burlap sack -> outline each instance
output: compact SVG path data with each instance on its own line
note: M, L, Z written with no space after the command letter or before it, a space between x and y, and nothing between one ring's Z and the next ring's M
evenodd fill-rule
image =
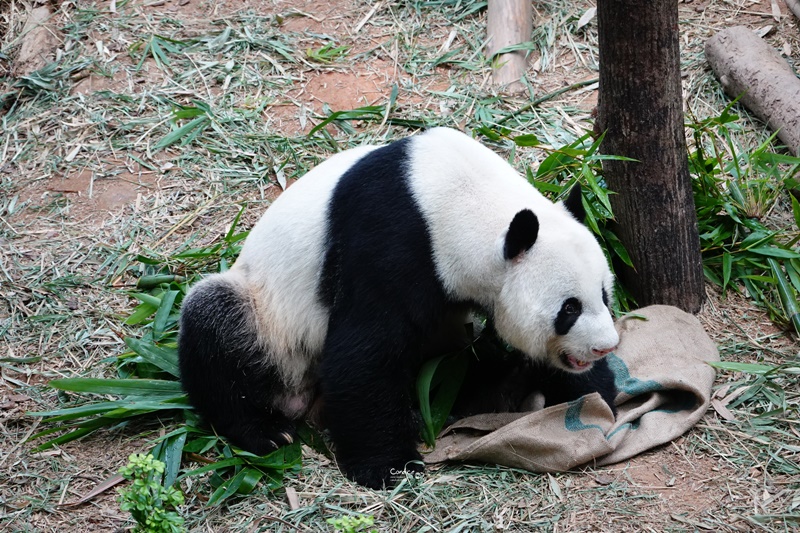
M615 403L619 407L616 420L599 394L595 393L568 404L556 405L540 411L525 413L483 414L462 419L442 432L433 451L423 456L427 463L436 463L448 460L494 463L539 472L565 471L582 464L605 465L625 460L641 452L676 438L693 426L704 414L709 404L716 371L706 362L719 360L716 347L695 317L676 308L667 306L652 306L634 312L647 320L627 316L616 323L621 339L617 352L608 356L620 392Z

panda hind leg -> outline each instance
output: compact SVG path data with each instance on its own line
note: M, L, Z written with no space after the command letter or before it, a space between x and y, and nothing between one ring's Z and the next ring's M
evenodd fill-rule
M274 367L269 365L269 356L259 344L254 325L252 308L239 286L221 275L198 284L187 296L182 305L179 341L179 359L181 382L194 408L213 429L232 443L252 453L264 455L295 440L294 417L302 416L302 412L294 412L292 419L281 409L293 395L287 390Z

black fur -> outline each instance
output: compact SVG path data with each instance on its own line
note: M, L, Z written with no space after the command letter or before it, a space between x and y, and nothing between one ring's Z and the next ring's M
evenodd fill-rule
M419 470L417 449L418 428L412 415L411 388L421 363L420 356L422 345L436 328L450 305L435 271L431 241L426 223L412 195L407 178L407 141L399 141L371 152L344 174L335 188L329 206L329 238L320 291L323 302L330 308L330 319L321 364L321 387L324 400L323 423L330 430L340 468L350 479L372 488L393 485L398 474L405 469Z
M539 223L537 216L527 208L517 213L510 224L506 237L504 247L504 257L507 259L513 259L530 249L533 245L538 237Z
M539 383L537 389L544 394L546 400L545 407L575 400L593 392L598 392L609 406L616 417L617 411L614 402L618 392L615 383L614 375L609 366L607 358L596 360L591 369L585 372L577 374L542 365L537 369L532 370L537 374Z
M582 313L582 304L577 298L571 297L564 301L556 317L554 324L555 331L557 335L566 335L570 330Z
M582 188L578 182L570 191L567 197L564 201L564 205L569 213L577 220L582 223L584 223L586 218L586 212L582 202Z
M218 280L196 288L184 301L182 308L179 341L179 362L182 385L189 397L190 402L205 420L211 424L217 433L224 435L235 445L259 455L265 454L293 441L294 429L292 422L272 405L273 398L285 389L274 368L264 364L270 359L258 348L248 301L228 281Z
M452 412L454 418L489 412L517 412L522 410L526 399L535 392L543 393L546 407L572 401L593 392L598 392L609 406L616 417L617 412L614 401L618 393L615 383L614 375L605 358L596 361L591 369L586 372L578 374L568 372L555 368L544 362L534 362L520 352L500 353L496 350L492 356L485 356L480 360L472 361Z

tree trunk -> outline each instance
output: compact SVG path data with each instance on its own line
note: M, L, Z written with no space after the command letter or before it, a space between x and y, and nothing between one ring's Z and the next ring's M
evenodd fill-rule
M617 269L624 286L629 289L639 305L670 304L694 313L700 310L705 294L696 215L688 166L683 120L678 27L678 8L676 0L599 0L597 14L599 37L600 73L597 130L607 132L602 145L602 153L629 157L637 161L604 161L605 175L609 188L618 193L612 197L617 233L630 254L635 269Z

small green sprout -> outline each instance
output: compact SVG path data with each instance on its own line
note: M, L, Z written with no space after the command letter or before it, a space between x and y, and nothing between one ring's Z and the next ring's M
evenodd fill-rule
M185 531L184 520L175 509L184 503L184 497L181 491L173 487L166 488L161 483L165 468L165 464L155 459L149 454L132 454L129 458L129 463L119 471L125 479L132 481L131 487L119 489L120 496L118 500L122 511L129 511L137 523L133 533L179 533Z
M332 518L327 519L327 523L333 526L334 530L346 533L356 533L368 531L366 528L374 526L374 517L370 515L345 515L340 517ZM378 530L370 529L367 533L373 533Z

